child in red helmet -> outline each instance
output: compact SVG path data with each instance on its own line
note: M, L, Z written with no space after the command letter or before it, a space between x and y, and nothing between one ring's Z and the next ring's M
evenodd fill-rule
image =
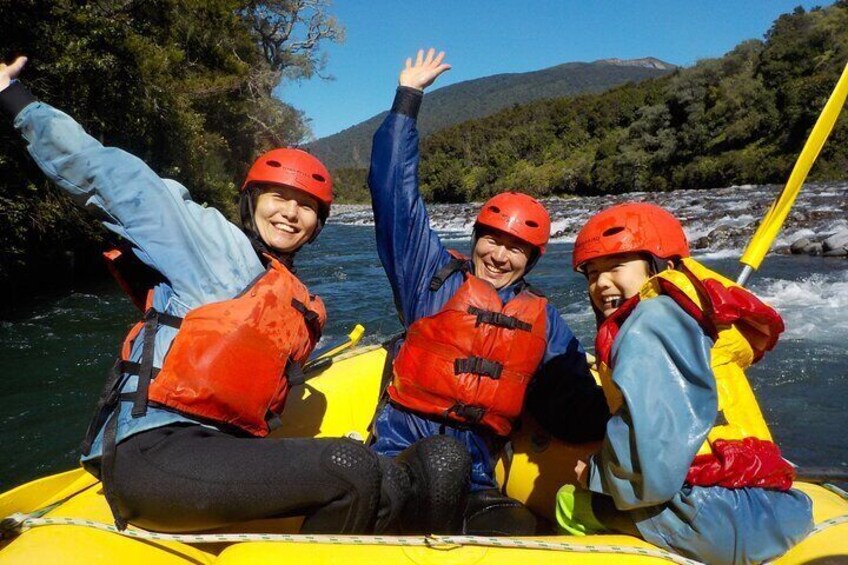
M364 445L344 439L282 439L266 437L284 406L290 380L318 342L326 315L323 305L294 274L291 263L297 251L316 236L328 214L332 198L332 179L318 159L298 149L275 149L255 161L242 188L242 228L235 226L216 210L192 202L187 189L174 180L161 178L139 159L119 149L104 147L69 116L35 99L16 79L26 61L21 57L9 66L0 63L0 109L15 122L39 168L79 205L97 214L105 226L131 244L130 254L152 271L154 283L139 301L146 309L144 320L131 331L103 393L83 447L83 466L102 480L105 494L120 528L130 521L139 526L166 531L206 530L239 521L305 514L304 532L359 533L373 530L378 520L392 516L391 503L403 500L402 479L396 489L385 480L398 474L381 472L381 462Z
M484 203L475 222L471 258L447 250L430 224L418 184L418 142L416 119L423 92L449 66L432 50L406 62L392 109L374 136L369 182L375 216L378 252L394 293L396 304L407 332L394 360L387 402L375 420L375 451L394 458L407 448L423 453L412 461L401 455L402 463L412 469L416 496L405 528L429 533L462 531L482 535L529 535L535 533L535 517L518 502L500 495L494 473L496 459L525 404L544 427L573 443L600 439L608 414L603 397L588 371L584 351L558 312L524 277L547 248L551 221L545 208L531 196L516 192L501 193ZM468 481L467 455L471 455L470 498L464 506L462 485ZM462 451L448 450L449 444L433 447L434 440L454 437Z
M773 347L784 327L778 314L749 292L692 259L682 225L664 209L648 203L615 205L593 216L576 237L572 267L587 278L589 296L599 324L596 348L601 382L612 414L600 452L575 468L582 491L569 484L558 493L557 518L562 531L578 535L610 530L639 535L652 543L711 564L760 562L778 556L805 536L812 526L811 503L805 494L791 489L794 469L780 457L743 370Z

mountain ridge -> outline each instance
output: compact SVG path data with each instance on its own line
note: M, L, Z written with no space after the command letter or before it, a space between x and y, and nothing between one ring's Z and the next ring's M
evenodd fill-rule
M441 129L469 120L485 117L505 108L545 99L606 90L615 86L665 75L678 67L652 57L636 59L607 59L591 62L568 62L543 69L516 73L502 73L476 78L446 86L428 93L424 103L428 108L419 121L419 131L423 137ZM388 112L382 112L334 134L309 143L307 147L331 169L368 167L371 137Z

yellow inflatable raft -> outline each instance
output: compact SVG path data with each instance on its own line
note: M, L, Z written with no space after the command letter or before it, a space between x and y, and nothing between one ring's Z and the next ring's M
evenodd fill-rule
M527 538L348 536L297 536L299 519L257 521L194 536L169 536L130 529L124 534L116 533L99 483L83 470L79 469L33 481L0 495L0 518L4 517L0 547L0 565L54 563L94 565L224 564L283 563L306 563L455 565L516 564L642 564L675 562L688 565L694 562L661 550L637 538L615 535L583 537L543 536ZM378 346L357 349L335 360L333 364L291 395L281 429L288 436L341 436L364 439L377 401L386 350ZM569 446L549 437L530 421L526 421L513 440L515 454L507 474L502 463L498 471L509 495L524 502L541 517L553 520L554 494L560 485L573 481L574 460L592 451L595 446ZM848 560L848 502L843 491L799 482L795 485L814 500L814 516L819 529L775 563L783 565Z

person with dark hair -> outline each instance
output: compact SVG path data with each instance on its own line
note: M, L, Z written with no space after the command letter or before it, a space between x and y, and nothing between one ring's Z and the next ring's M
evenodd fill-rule
M586 277L589 297L599 323L596 347L601 382L612 414L600 451L575 469L581 489L568 484L558 492L556 512L561 531L575 535L614 531L638 535L656 545L710 564L757 563L775 558L805 537L813 527L810 498L791 488L795 469L781 457L743 370L773 348L784 327L780 315L750 292L691 258L686 236L678 220L660 206L633 202L610 207L593 216L576 236L572 267Z
M608 414L603 395L589 372L584 350L554 306L524 278L545 252L550 233L550 217L542 203L521 192L502 192L483 204L474 225L470 258L446 249L430 222L419 190L417 117L425 89L448 68L443 54L431 50L405 62L392 109L374 136L369 179L379 255L390 282L406 335L394 359L388 402L376 416L374 449L382 455L395 456L405 450L428 452L421 465L412 473L414 510L408 529L430 532L456 532L484 535L532 535L537 530L534 515L517 501L500 494L494 474L495 462L526 405L543 426L568 442L582 442L601 439ZM457 440L452 443L442 441L439 451L432 444L445 436ZM470 455L470 493L465 500Z
M119 527L131 523L166 532L201 530L252 519L304 515L303 532L362 533L387 526L405 499L406 476L361 444L347 439L283 439L267 437L283 408L290 384L318 341L327 315L323 303L297 278L293 264L297 251L317 236L328 215L333 196L331 175L319 160L300 149L278 148L263 154L253 164L241 189L242 228L229 223L219 211L193 203L186 188L174 180L161 178L141 160L121 150L103 146L69 116L38 100L16 79L27 61L22 56L10 65L0 64L0 109L13 120L39 168L78 204L97 216L106 228L130 244L130 255L155 276L137 299L145 308L144 319L131 330L104 389L83 446L83 466L103 481L105 494Z

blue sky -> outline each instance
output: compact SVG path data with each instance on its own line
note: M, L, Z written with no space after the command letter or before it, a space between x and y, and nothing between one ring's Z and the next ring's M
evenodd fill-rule
M336 77L332 82L317 78L280 86L275 94L305 112L318 139L356 124L389 107L403 61L419 48L431 46L445 50L453 69L438 79L437 87L493 74L536 70L564 63L617 57L626 59L652 56L674 64L688 66L700 59L720 56L745 39L762 38L774 19L800 5L807 9L820 5L830 5L831 1L773 0L610 0L606 1L574 0L335 0L330 9L346 29L346 42L324 46L329 60L325 72Z

